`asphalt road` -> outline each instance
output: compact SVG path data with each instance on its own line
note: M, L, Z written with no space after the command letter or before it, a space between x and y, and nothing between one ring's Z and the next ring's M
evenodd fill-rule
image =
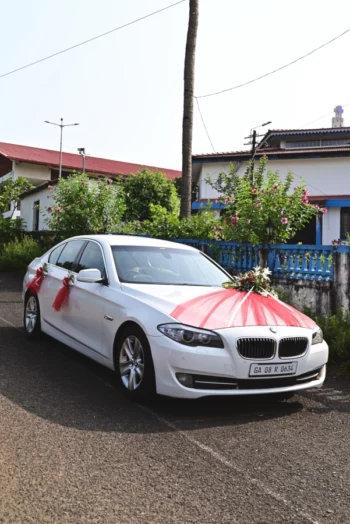
M275 403L269 400L209 399L194 402L160 399L151 405L139 405L127 401L115 386L113 374L48 337L37 343L27 340L21 328L22 307L18 281L0 274L0 522L17 524L144 523L180 523L297 524L350 523L350 382L330 377L322 390L306 393L288 402Z

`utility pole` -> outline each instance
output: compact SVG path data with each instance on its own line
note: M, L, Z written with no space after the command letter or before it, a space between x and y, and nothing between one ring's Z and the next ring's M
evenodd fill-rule
M257 147L258 146L257 141L257 137L265 136L262 134L257 135L256 129L260 128L272 123L271 121L268 121L250 130L250 135L244 138L249 140L250 141L244 145L252 145L251 155L251 159L250 174L252 185L254 182L254 175L255 159Z
M45 121L45 123L53 125L60 127L60 147L59 166L59 178L61 178L62 174L62 153L63 133L63 128L65 127L74 126L78 126L79 124L80 123L64 124L63 123L63 118L60 119L60 124L49 121Z
M84 175L85 171L85 165L86 153L85 148L78 148L78 151L80 155L81 155L83 160L82 163L82 172Z
M195 64L195 55L199 13L199 0L189 0L189 19L186 46L184 70L184 102L183 106L182 165L181 194L181 204L180 217L185 218L190 217L191 213L192 195L192 146L193 124L194 86Z

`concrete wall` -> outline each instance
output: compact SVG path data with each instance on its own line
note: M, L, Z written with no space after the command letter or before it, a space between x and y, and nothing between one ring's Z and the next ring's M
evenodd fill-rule
M39 200L41 209L39 216L39 230L47 230L48 228L45 222L47 215L47 211L43 209L53 204L50 196L51 192L46 188L29 195L24 198L21 202L21 218L26 222L25 230L30 231L34 230L33 229L34 207L34 203Z
M16 178L21 177L27 178L29 182L35 185L38 185L42 183L51 179L51 171L48 167L26 163L15 163L14 173Z
M283 180L288 172L293 172L296 183L301 176L307 185L311 196L315 196L350 195L350 158L321 158L319 159L297 159L275 160L269 160L268 165L268 169L274 171L278 170ZM220 196L204 180L208 173L215 180L220 172L229 170L229 163L221 162L215 163L203 163L199 180L199 198L211 199ZM236 163L238 174L243 174L246 168L247 162Z

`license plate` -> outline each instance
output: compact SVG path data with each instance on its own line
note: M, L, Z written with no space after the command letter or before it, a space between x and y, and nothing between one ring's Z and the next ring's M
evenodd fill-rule
M288 375L292 375L296 373L297 369L297 362L291 362L289 363L278 363L262 364L258 363L251 364L250 368L249 377L262 376L269 376Z

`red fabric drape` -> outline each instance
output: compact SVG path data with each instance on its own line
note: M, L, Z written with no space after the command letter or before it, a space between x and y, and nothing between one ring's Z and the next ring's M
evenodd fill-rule
M38 294L39 291L43 280L44 275L43 271L43 267L41 267L36 270L36 274L27 284L27 288L30 292L34 294Z
M223 289L195 298L177 306L171 313L172 317L185 324L206 329L217 329L231 327L256 326L287 326L311 328L316 328L315 322L301 312L290 306L270 296L266 297L253 292L249 294L233 289Z
M59 311L62 307L66 300L67 300L69 292L69 287L70 279L69 277L65 277L62 281L63 285L59 291L58 292L53 303L53 308L57 311Z

